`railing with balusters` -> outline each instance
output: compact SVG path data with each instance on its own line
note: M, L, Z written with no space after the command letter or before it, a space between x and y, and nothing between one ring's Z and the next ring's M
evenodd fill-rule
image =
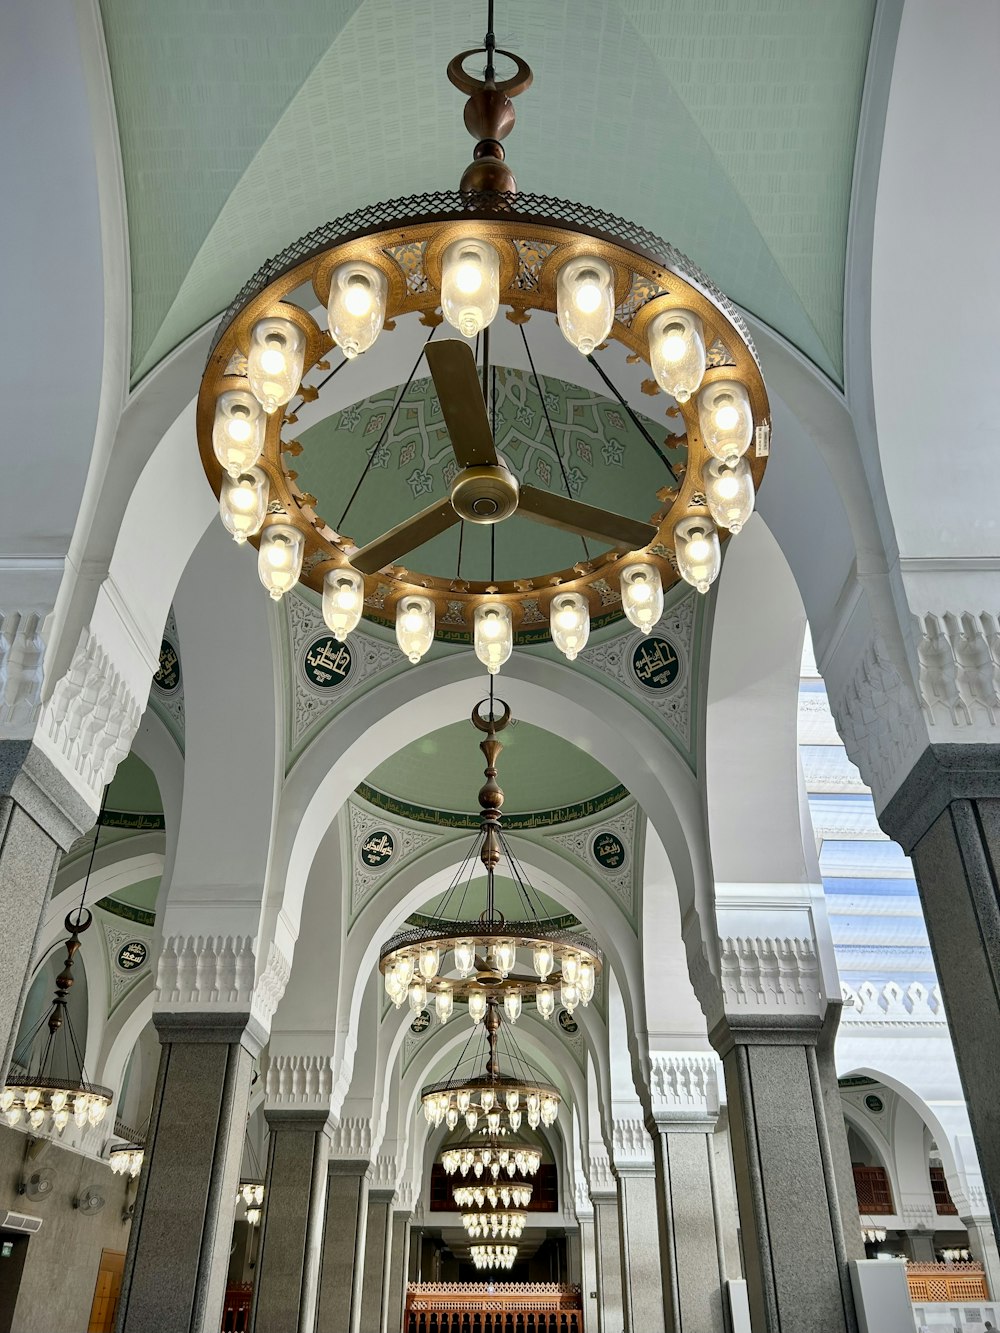
M911 1302L972 1302L990 1299L985 1273L981 1264L971 1263L908 1263L906 1273Z
M412 1284L408 1285L404 1321L404 1333L584 1333L580 1288L558 1284L497 1283L492 1284L468 1283Z

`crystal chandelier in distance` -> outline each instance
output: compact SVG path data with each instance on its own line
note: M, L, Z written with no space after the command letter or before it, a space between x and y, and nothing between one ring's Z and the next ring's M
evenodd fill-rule
M496 1269L511 1269L516 1261L518 1250L516 1246L508 1245L499 1246L489 1245L473 1245L470 1250L472 1260L476 1268L481 1270Z
M471 1173L474 1180L485 1178L495 1181L501 1180L505 1174L510 1179L519 1176L526 1178L537 1174L541 1161L541 1154L539 1150L521 1143L498 1145L494 1143L489 1145L463 1145L446 1148L441 1154L440 1161L446 1173L451 1176L457 1173L464 1179Z
M497 1184L460 1185L453 1188L453 1197L456 1207L460 1209L482 1209L488 1205L490 1209L525 1209L530 1203L533 1190L530 1184L501 1183Z
M521 58L500 51L515 67L510 78L497 77L492 29L482 49L464 52L450 63L447 77L466 96L465 123L478 145L458 191L389 202L321 227L266 264L242 289L220 323L202 380L197 413L198 444L226 526L237 542L257 545L260 581L276 600L301 581L322 596L325 621L338 640L350 634L363 616L395 626L399 647L417 663L442 631L453 641L471 642L491 674L501 669L518 637L531 642L542 626L570 661L587 641L592 619L623 615L647 634L662 613L664 588L682 579L705 593L719 573L722 542L741 529L752 511L770 447L770 409L756 355L742 317L712 283L668 244L619 218L574 203L518 193L502 144L514 125L513 99L531 85L531 71ZM350 508L378 450L372 451L352 495L319 500L299 487L289 462L303 447L286 432L331 376L349 368L398 318L415 313L431 331L424 351L441 406L457 467L447 496L361 547L347 535ZM489 330L502 309L517 328L540 393L526 327L535 312L554 313L562 333L604 380L664 468L664 486L651 495L640 519L614 513L574 500L557 443L566 494L519 483L505 463L491 417ZM582 560L558 571L520 570L516 578L463 579L460 556L454 577L428 573L405 564L410 554L454 524L494 526L517 515L582 537ZM649 387L673 400L667 413L685 429L664 442L687 460L674 466L595 357L609 340L650 367ZM433 339L442 321L479 345L480 365L468 341ZM308 288L326 313L321 322L292 298ZM472 76L464 65L485 55L484 76ZM328 356L336 346L344 358L331 371ZM386 433L406 393L403 389L384 428Z
M525 1214L506 1211L492 1211L481 1213L465 1213L462 1217L463 1226L468 1236L473 1239L518 1239L522 1235L527 1219Z

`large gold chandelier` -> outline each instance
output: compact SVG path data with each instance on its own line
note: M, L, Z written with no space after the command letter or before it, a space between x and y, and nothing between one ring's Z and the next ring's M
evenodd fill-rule
M327 627L341 641L366 617L395 626L400 649L417 663L438 635L470 643L493 674L507 661L514 643L548 629L555 644L572 661L588 639L592 617L623 614L647 633L662 614L664 588L681 578L705 593L719 573L722 542L747 522L769 453L770 411L755 351L741 316L712 283L671 246L631 223L576 203L519 193L501 144L515 124L512 99L531 85L531 69L518 57L495 49L491 17L485 46L454 57L447 76L467 97L465 123L477 146L458 190L381 203L318 228L262 267L237 296L217 328L198 398L197 429L204 467L219 497L222 520L237 542L257 545L259 578L276 600L300 581L321 595ZM325 384L411 313L430 330L424 349L455 457L449 493L383 534L358 545L350 535L350 510L361 485L373 483L373 450L355 486L348 476L331 512L296 484L294 427L305 404L317 401ZM615 514L575 499L549 422L564 485L549 491L519 483L505 461L496 429L495 369L490 357L490 329L502 309L517 328L537 386L527 327L536 312L555 313L561 333L589 361L664 467L663 481L638 516ZM472 579L461 576L461 541L467 524L494 526L517 515L579 536L583 558L559 570L525 569L509 579ZM656 441L614 384L599 353L612 340L651 368L650 389L672 399L667 413L684 431ZM455 524L462 524L455 577L430 574L409 562L422 545ZM383 429L384 439L420 363L418 359ZM514 63L510 78L497 77L496 55ZM444 320L463 337L434 339ZM484 59L481 76L465 69L471 59ZM674 467L662 445L687 457Z

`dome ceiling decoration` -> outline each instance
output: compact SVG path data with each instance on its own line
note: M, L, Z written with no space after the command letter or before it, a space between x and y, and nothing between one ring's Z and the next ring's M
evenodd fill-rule
M491 9L486 45L453 58L447 77L467 98L464 122L477 144L457 192L391 201L327 225L291 246L244 285L217 330L199 396L197 419L202 460L219 497L221 518L237 542L257 545L260 580L277 600L301 580L322 595L326 625L342 641L363 615L395 624L399 648L415 663L429 650L438 624L469 640L492 675L509 659L516 634L547 626L554 643L572 662L588 640L592 618L618 606L646 634L663 614L663 590L681 578L705 593L719 573L722 541L740 530L752 511L770 447L770 408L754 350L740 315L716 287L671 246L632 224L573 202L519 194L502 145L515 123L513 99L531 86L533 74L521 58L495 49ZM663 470L635 514L579 500L538 377L526 326L538 310L556 314L560 331L604 381ZM288 431L304 402L311 402L402 316L416 313L430 332L353 485L345 469L321 513L319 497L299 487L295 461L304 448ZM384 444L423 360L430 370L443 424L437 435L449 490L363 544L350 535L353 505L366 485L378 495ZM519 479L503 457L507 439L499 413L498 370L490 356L490 328L501 307L518 328L559 474L550 490ZM676 464L637 416L595 355L610 338L650 365L654 385L672 397L685 434L669 436L668 447L684 457ZM582 548L571 566L538 569L524 562L503 578L496 564L496 528L528 520L574 536ZM454 571L439 575L419 566L419 552L458 524ZM475 579L463 565L466 529L489 529L488 577ZM310 289L326 310L326 329L297 300ZM429 472L416 468L412 490L427 498ZM434 337L445 320L464 337ZM466 66L485 57L481 78ZM331 369L331 349L343 355Z

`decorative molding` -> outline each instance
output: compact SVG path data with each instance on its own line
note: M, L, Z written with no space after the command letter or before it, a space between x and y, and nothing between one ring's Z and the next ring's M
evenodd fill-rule
M101 925L107 951L109 990L109 1012L114 1009L127 992L131 991L135 984L149 975L152 967L152 944L151 933L145 934L134 929L123 930L116 924L102 920ZM115 962L119 950L131 941L141 938L148 950L146 960L141 966L131 971L122 971Z
M577 1221L593 1220L593 1207L590 1194L585 1180L578 1174L575 1181L574 1200L574 1205Z
M269 1110L310 1110L323 1111L329 1109L333 1090L333 1055L295 1055L273 1055L268 1059L265 1071L265 1108Z
M612 1124L612 1146L614 1171L630 1167L653 1167L653 1151L651 1137L641 1119L628 1119L615 1119Z
M786 1011L791 1009L821 1012L823 1001L820 986L819 965L813 942L807 939L738 938L720 939L721 979L727 1011Z
M572 822L595 816L629 798L629 791L623 786L619 785L609 791L575 804L540 811L503 813L503 825L506 832L525 831ZM479 828L479 816L468 811L442 811L408 802L374 788L363 781L355 789L356 795L370 805L398 818L461 830Z
M966 611L960 613L926 614L918 618L920 630L917 646L921 703L928 723L932 725L950 724L956 727L983 725L992 728L1000 724L1000 631L996 615L984 612L978 615Z
M669 1123L693 1120L703 1121L716 1118L720 1107L717 1057L712 1054L650 1052L650 1087L652 1106L652 1117L658 1126L669 1127Z
M302 656L311 639L328 632L321 615L305 597L293 592L282 599L287 619L291 655L292 715L292 747L297 746L314 727L355 694L361 685L391 669L399 667L401 659L398 650L357 630L350 635L351 669L341 686L328 690L320 690L309 682L301 668Z
M56 684L50 699L42 706L39 724L41 733L66 767L81 781L98 806L105 786L109 783L122 759L128 754L141 717L141 710L125 678L91 629L84 627L68 671Z
M611 1161L606 1152L600 1151L590 1156L588 1166L589 1191L591 1199L597 1197L617 1194L617 1183L613 1173Z
M0 735L9 739L30 739L40 712L45 648L46 613L41 610L0 610Z
M342 1119L331 1134L331 1160L370 1160L371 1144L371 1124L369 1118L347 1117Z
M385 820L381 816L370 813L350 800L348 801L351 836L352 858L351 915L355 915L371 897L384 877L395 870L407 858L436 839L436 834L411 829ZM378 830L387 830L394 842L394 849L391 856L381 865L373 866L365 863L361 855L361 849L369 834Z
M256 982L256 959L253 936L192 936L174 935L164 939L157 967L154 1009L166 1012L217 1010L231 1012L249 1012L268 1032L271 1019L287 984L290 968L289 960L275 943L270 944L264 969Z
M637 806L633 803L630 807L612 817L567 832L548 834L548 838L592 869L601 881L607 884L631 916L635 910L635 874L639 866L639 860ZM595 836L606 829L619 838L626 851L625 863L619 868L609 868L599 862L593 850Z
M695 637L696 600L699 595L692 590L672 604L652 632L650 638L667 637L675 650L679 663L676 679L666 688L654 690L641 686L632 669L633 653L648 639L639 632L631 629L602 643L589 646L580 652L578 660L597 672L616 681L632 699L638 701L655 715L686 756L690 754L692 738L692 655Z
M390 1156L379 1154L372 1160L370 1178L370 1189L395 1190L397 1177L397 1164L395 1156Z
M401 1212L412 1212L416 1202L416 1190L412 1179L405 1179L400 1181L397 1187L394 1202L394 1208Z
M917 980L904 987L895 981L879 984L866 981L854 987L842 983L843 1008L841 1021L853 1024L945 1024L946 1018L939 987L928 988Z

